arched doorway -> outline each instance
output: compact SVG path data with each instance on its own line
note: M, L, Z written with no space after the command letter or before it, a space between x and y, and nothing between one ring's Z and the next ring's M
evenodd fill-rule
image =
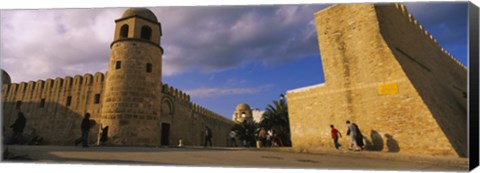
M171 99L167 97L166 97L162 99L161 116L161 145L166 145L167 147L170 143L170 126L173 120L174 110L174 108L173 103Z

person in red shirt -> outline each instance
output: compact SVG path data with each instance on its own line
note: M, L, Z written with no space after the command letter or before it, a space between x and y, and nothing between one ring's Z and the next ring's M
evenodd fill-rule
M336 149L338 149L342 146L338 143L338 137L342 137L340 132L335 128L334 129L334 125L330 125L331 129L331 133L334 143Z

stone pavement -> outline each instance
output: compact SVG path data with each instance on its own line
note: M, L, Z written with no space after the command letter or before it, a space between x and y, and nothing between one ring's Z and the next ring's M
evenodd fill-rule
M250 148L231 148L215 147L211 148L195 147L174 148L172 147L159 148L149 147L95 147L85 148L70 146L25 146L15 145L13 146L8 146L8 151L15 156L14 159L4 160L6 162L62 163L103 164L157 165L188 166L219 166L226 167L291 168L324 169L396 170L463 171L468 171L468 159L441 157L429 157L390 153L361 151L361 152L342 151L327 149L323 149L308 151L295 151L289 148L264 148L260 149Z

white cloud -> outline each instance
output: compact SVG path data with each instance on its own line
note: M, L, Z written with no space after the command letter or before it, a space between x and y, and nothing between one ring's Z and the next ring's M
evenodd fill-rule
M321 5L247 6L179 7L171 7L149 8L154 12L161 23L163 34L161 44L165 51L163 62L163 75L169 76L193 70L205 73L210 73L238 67L252 61L257 61L267 65L287 63L299 58L319 53L315 27L313 20L313 13L329 5ZM113 38L114 28L114 20L120 17L125 8L103 9L67 9L45 10L2 10L0 27L0 64L11 76L14 82L51 78L86 73L105 72L107 67L110 50L109 46ZM408 9L419 14L414 16L431 16L436 14L425 13L420 10L428 6L411 4ZM452 16L450 11L442 6L439 14ZM441 23L442 18L435 18L432 22ZM450 33L459 30L450 29L441 31Z
M200 98L219 97L219 96L234 95L254 94L259 93L263 91L272 87L272 85L266 85L262 86L249 88L202 88L186 90L185 93L186 93L193 97Z
M108 10L110 11L96 10L65 9L63 10L23 10L1 11L1 28L1 67L7 71L15 82L61 77L69 75L72 76L78 74L101 72L106 71L106 62L108 62L109 48L109 43L113 37L114 17L121 15L121 10Z
M292 5L288 6L234 6L212 7L172 7L150 8L161 22L163 34L161 44L165 51L163 58L163 75L168 76L194 70L206 73L210 73L238 67L240 65L253 61L259 61L265 64L276 64L287 63L291 60L318 53L314 26L310 23L313 19L313 13L328 5L311 5L299 6ZM67 9L45 10L5 10L1 12L1 31L0 64L11 76L13 82L17 82L76 75L86 73L105 72L107 68L111 42L114 34L114 20L120 17L125 8L111 8L109 9Z

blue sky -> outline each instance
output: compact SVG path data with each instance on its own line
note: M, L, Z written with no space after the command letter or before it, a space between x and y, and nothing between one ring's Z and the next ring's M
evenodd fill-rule
M315 28L313 22L313 13L331 5L319 4L317 5L259 6L181 7L166 7L150 8L162 24L163 35L161 45L165 50L163 62L163 82L182 90L191 95L192 101L223 115L230 119L236 104L247 103L253 107L263 109L281 94L292 89L323 83L324 79ZM120 17L125 8L104 8L98 9L17 10L1 10L0 66L8 72L14 82L18 82L59 77L70 75L100 72L104 72L107 68L111 42L113 37L114 20ZM438 40L439 44L467 66L467 4L462 2L450 3L421 3L405 3L410 13Z

